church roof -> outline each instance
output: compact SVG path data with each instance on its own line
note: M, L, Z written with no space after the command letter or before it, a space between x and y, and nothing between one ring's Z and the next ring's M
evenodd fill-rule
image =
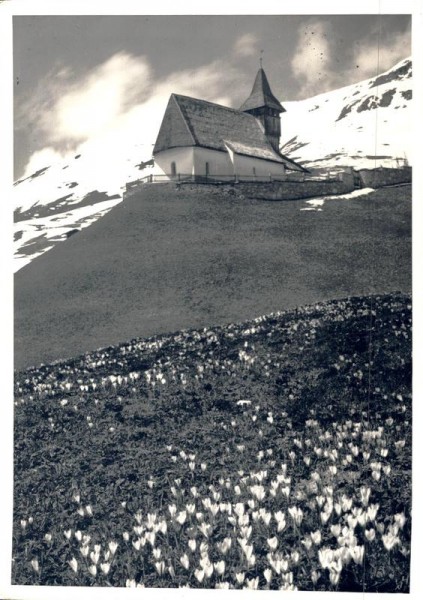
M272 147L257 119L248 113L206 101L176 94L172 94L169 101L156 142L153 152L154 154L173 147L190 146L199 146L227 152L227 145L237 153L281 163L286 162Z
M280 112L286 112L284 108L273 94L264 71L261 67L258 72L250 95L246 101L242 105L239 110L246 111L263 107L268 107L276 110Z

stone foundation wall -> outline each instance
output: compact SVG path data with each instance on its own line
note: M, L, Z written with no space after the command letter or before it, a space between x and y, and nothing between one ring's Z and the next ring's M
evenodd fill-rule
M347 178L346 180L318 181L288 182L290 181L256 184L258 183L242 183L238 184L237 188L245 197L250 198L272 200L292 200L313 197L342 194L350 192L354 189L354 183Z
M400 169L390 168L362 169L358 171L363 187L379 188L388 185L392 185L404 183L411 183L412 179L412 167L406 167Z
M403 169L391 169L387 168L373 169L363 169L358 171L348 168L337 174L337 178L326 180L321 179L298 181L241 182L203 183L166 181L162 183L151 183L128 186L123 198L127 198L139 192L144 186L148 186L149 194L160 193L167 189L171 193L178 193L209 194L225 196L233 196L266 200L292 200L331 195L337 195L349 193L359 186L376 188L394 184L411 182L411 167Z
M189 192L197 193L200 191L209 194L231 195L242 196L246 198L270 200L292 200L318 196L333 195L348 193L354 189L354 184L352 175L344 180L318 181L306 181L294 182L290 181L278 182L243 182L227 184L201 184L187 183L179 184L180 188L184 193Z

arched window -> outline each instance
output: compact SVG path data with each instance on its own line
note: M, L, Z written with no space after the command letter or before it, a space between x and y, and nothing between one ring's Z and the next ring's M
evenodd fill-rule
M174 162L171 162L171 176L174 177L176 176L176 162L172 161Z

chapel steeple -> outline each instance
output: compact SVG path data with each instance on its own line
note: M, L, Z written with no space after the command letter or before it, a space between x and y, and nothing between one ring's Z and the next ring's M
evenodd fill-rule
M272 92L266 75L261 65L260 59L260 68L257 73L251 93L247 99L242 105L239 110L246 112L252 115L262 123L266 135L274 150L279 153L280 138L281 134L280 114L286 111L277 99Z

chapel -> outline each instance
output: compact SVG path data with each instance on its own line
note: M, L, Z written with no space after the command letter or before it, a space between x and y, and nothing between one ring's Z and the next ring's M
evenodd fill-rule
M281 125L280 115L286 111L272 92L264 70L261 66L256 76L251 93L238 110L207 101L178 94L171 94L161 125L153 151L156 173L170 179L187 176L220 180L239 178L266 179L270 177L282 179L287 171L307 171L303 167L280 152Z

